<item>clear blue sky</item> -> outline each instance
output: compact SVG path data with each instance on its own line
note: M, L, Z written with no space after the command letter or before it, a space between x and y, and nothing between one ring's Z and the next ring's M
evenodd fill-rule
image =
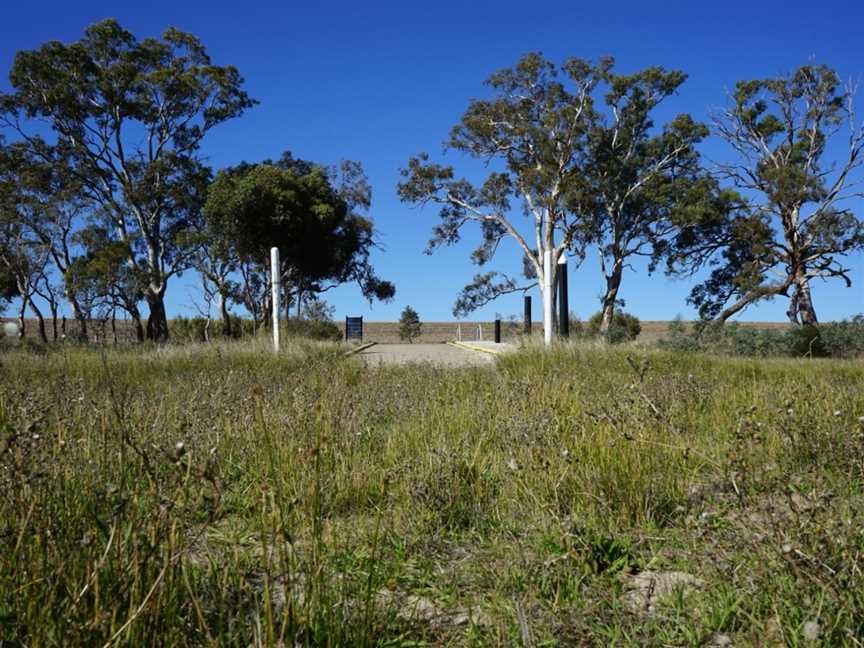
M277 157L286 149L299 157L329 164L351 158L361 160L374 188L372 214L386 250L375 254L374 263L381 276L397 283L397 298L391 303L368 306L353 285L327 293L338 317L361 314L372 320L393 320L408 303L426 320L449 320L455 295L477 270L467 260L476 235L467 236L461 245L427 256L421 254L437 216L432 206L421 211L401 204L395 193L399 169L411 155L424 150L440 157L441 143L472 97L484 94L483 80L493 71L513 64L524 52L537 51L558 62L567 57L615 56L620 71L634 71L653 64L685 70L691 77L668 106L669 113L687 111L703 121L711 108L724 105L726 92L739 79L766 77L789 71L813 58L837 68L843 77L864 78L864 2L829 0L820 3L783 1L571 2L259 2L231 3L160 1L127 3L87 0L6 3L0 23L0 87L9 88L5 76L17 50L34 48L48 40L76 41L89 23L113 16L140 38L158 35L169 24L200 36L216 64L235 64L246 79L248 92L262 103L243 117L220 127L204 142L204 153L213 167ZM684 302L691 284L648 274L639 266L625 276L621 293L629 310L645 320L695 315ZM820 318L835 320L864 310L864 261L852 260L854 288L818 283L813 288ZM596 311L602 283L595 255L570 277L570 305L583 319ZM169 285L169 316L187 310L197 282L189 274ZM510 296L477 312L476 319L521 312L520 297ZM750 310L742 320L783 320L786 304L779 301ZM494 269L514 272L521 266L515 245L502 246ZM723 144L710 140L702 151L716 160L728 154ZM443 158L458 167L462 160L451 154Z

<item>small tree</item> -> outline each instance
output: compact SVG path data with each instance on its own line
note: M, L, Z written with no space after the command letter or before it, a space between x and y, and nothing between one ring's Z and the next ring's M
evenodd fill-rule
M410 306L406 306L402 312L400 318L399 335L401 340L406 340L410 343L413 343L413 339L420 336L422 325L420 321L418 313Z

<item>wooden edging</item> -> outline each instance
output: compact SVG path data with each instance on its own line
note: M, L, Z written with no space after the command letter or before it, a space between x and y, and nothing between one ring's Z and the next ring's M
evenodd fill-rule
M348 351L344 355L347 357L361 352L377 344L377 342L368 342Z
M499 355L502 353L498 350L492 349L478 346L458 341L451 341L447 344L458 347L474 351L477 351L494 355Z

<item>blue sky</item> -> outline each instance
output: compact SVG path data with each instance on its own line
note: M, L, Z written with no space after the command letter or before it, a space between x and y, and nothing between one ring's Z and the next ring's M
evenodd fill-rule
M478 234L472 231L460 245L426 256L421 254L438 215L432 206L420 210L400 203L395 193L399 170L410 156L423 150L458 167L465 161L452 153L443 157L441 144L472 98L484 95L483 80L494 70L514 64L524 52L539 51L557 63L569 56L588 58L613 55L622 73L657 64L687 72L690 79L664 109L666 116L685 111L704 121L712 108L721 107L736 80L785 74L811 59L834 66L844 78L864 79L864 46L861 39L864 2L829 0L818 4L786 1L559 3L525 2L256 2L219 4L211 2L9 2L0 23L0 88L9 88L5 77L17 50L35 48L47 40L76 41L89 23L113 16L140 38L158 35L169 24L201 37L215 63L236 65L246 79L248 92L261 103L242 118L222 125L204 141L203 152L213 167L278 157L283 150L326 164L352 158L362 162L374 188L372 214L385 249L374 254L374 264L380 275L397 283L397 296L393 303L368 305L353 285L329 292L327 298L336 308L336 316L363 315L370 320L393 320L408 303L426 320L450 320L454 297L477 270L468 259ZM624 277L621 293L629 311L646 320L695 316L685 302L691 283L655 275L638 266ZM864 310L864 260L852 259L854 288L817 282L814 287L815 304L822 320L842 318ZM585 319L598 309L602 280L595 255L570 276L570 307ZM189 274L169 284L168 315L190 310L198 281ZM475 320L521 312L520 297L511 295L477 312ZM783 320L786 303L778 300L747 311L744 320ZM521 265L515 244L503 245L493 269L516 272ZM729 150L714 138L703 145L704 155L724 160Z

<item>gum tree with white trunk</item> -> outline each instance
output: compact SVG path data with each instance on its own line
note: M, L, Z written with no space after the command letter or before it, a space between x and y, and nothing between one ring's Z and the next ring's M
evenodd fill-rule
M401 199L408 204L440 204L440 223L435 227L426 252L460 241L464 225L478 223L483 237L471 259L480 266L490 263L504 238L515 240L525 259L526 274L537 282L520 286L517 279L495 272L479 273L460 295L453 313L457 315L467 313L502 295L543 286L545 340L550 341L559 257L568 249L582 256L588 233L582 218L568 209L568 194L583 172L582 159L593 110L592 92L612 65L607 58L595 64L579 59L567 59L559 68L536 52L524 56L516 65L493 74L487 81L493 97L471 101L459 124L453 127L447 146L479 160L494 169L480 184L457 176L452 166L437 165L425 152L409 160L397 189ZM552 261L544 266L544 257L548 251Z

